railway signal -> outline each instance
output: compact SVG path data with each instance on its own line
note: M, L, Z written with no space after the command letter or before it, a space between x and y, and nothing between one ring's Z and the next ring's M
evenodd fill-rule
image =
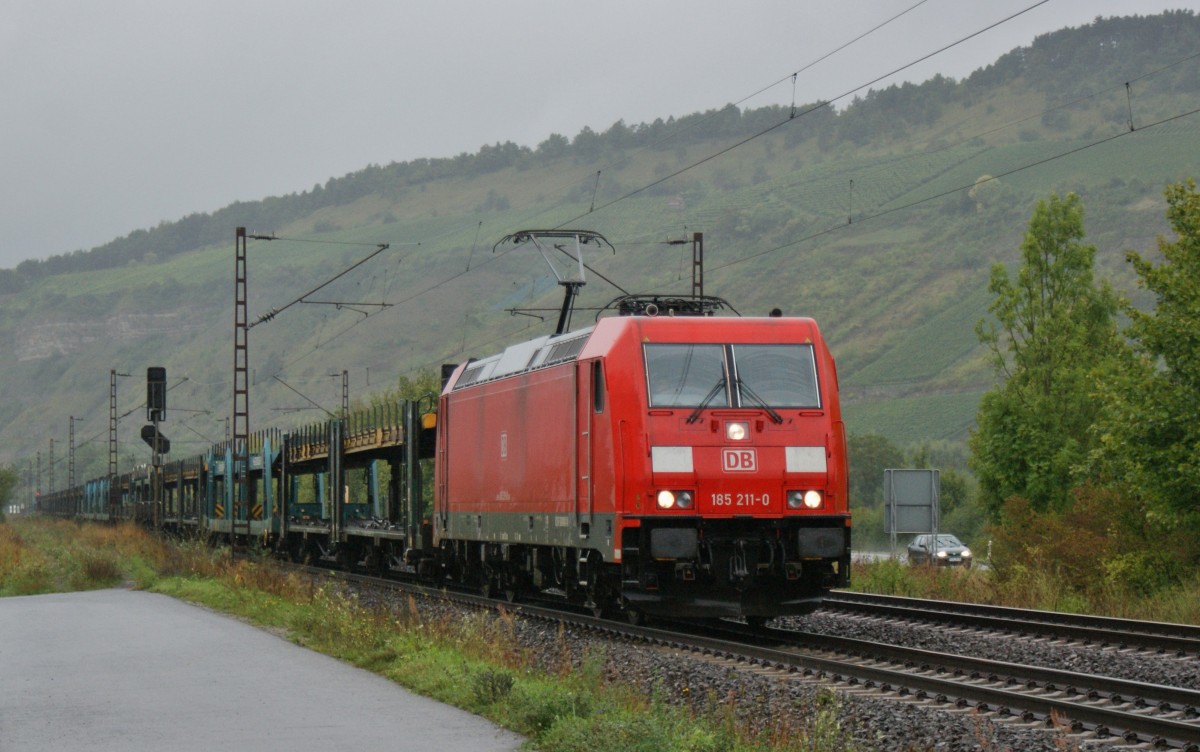
M170 443L169 439L160 433L155 425L152 424L143 426L141 430L141 438L159 455L168 454L170 451Z
M165 367L148 367L147 372L147 421L158 422L166 419L166 380L167 380Z

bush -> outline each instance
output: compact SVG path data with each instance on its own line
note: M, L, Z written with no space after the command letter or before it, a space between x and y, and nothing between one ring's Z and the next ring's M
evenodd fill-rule
M689 715L660 713L647 715L618 708L606 708L604 712L599 712L587 717L568 717L559 722L538 741L542 746L562 752L720 752L735 749L736 740L725 730L715 730L702 724L693 723Z
M515 683L515 678L511 672L505 669L498 669L487 667L471 672L471 681L472 693L476 701L483 706L491 705L508 698L512 691Z
M1120 554L1104 562L1105 576L1106 582L1128 592L1140 595L1153 594L1180 584L1182 577L1182 568L1177 561L1167 556L1161 550L1143 550L1134 552Z
M567 689L558 684L535 681L524 681L517 685L510 698L509 711L516 728L535 736L545 733L557 723L565 719L587 718L591 714L592 698L588 693Z
M993 561L1000 588L1012 597L1022 593L1042 599L1026 606L1082 611L1129 596L1145 596L1181 584L1185 570L1172 539L1155 529L1141 501L1119 489L1086 486L1073 490L1069 506L1061 512L1037 514L1025 500L1013 497L1002 506L1001 523L990 529L994 538Z

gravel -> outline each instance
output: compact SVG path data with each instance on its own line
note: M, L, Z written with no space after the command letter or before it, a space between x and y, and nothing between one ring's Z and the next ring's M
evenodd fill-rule
M759 728L804 729L821 723L822 738L838 740L829 750L878 750L888 752L1031 751L1118 749L1120 740L1067 735L1067 731L911 699L904 700L858 687L823 684L796 674L645 644L616 640L585 630L518 616L512 620L515 640L530 654L539 657L548 672L561 672L565 660L577 668L592 656L603 656L603 680L670 702L687 705L702 713L734 714ZM820 611L809 616L775 620L771 626L890 642L940 652L967 654L1076 671L1100 673L1132 680L1196 688L1200 683L1200 668L1194 658L1156 656L1105 648L1064 644L1025 637L893 622L877 618ZM451 614L460 607L432 599L419 605L424 618L462 618Z
M839 635L944 653L952 653L1083 673L1103 675L1133 681L1200 690L1200 663L1194 656L1148 655L1142 652L1090 645L1070 644L1023 635L1004 635L966 628L948 628L943 625L916 624L855 615L818 611L808 617L776 620L776 626L822 634Z

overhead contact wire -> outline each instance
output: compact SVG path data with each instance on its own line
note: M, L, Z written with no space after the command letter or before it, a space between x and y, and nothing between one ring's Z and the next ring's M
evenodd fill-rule
M600 211L630 198L674 178L778 129L810 113L826 107L872 85L895 75L991 30L1051 1L1039 0L1038 2L940 48L924 55L826 101L818 103L803 111L747 137L696 162L595 208L594 211ZM564 227L586 216L581 214L561 224L557 228Z
M1200 113L1200 107L1139 127L1136 131L1124 130L1099 140L975 181L967 185L961 185L943 192L859 218L859 223L885 216L948 196L976 185L988 182L1052 162L1132 134ZM847 225L839 224L788 243L746 256L712 268L711 272L719 271L844 229Z

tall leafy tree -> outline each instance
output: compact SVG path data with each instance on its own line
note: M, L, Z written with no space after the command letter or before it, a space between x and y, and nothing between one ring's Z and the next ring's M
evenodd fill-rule
M850 461L849 493L851 502L856 507L879 507L884 499L884 471L888 469L905 468L906 464L903 451L887 438L879 434L853 434L847 440Z
M1038 203L1021 246L1022 263L1014 280L1002 264L993 266L988 290L996 296L989 309L994 320L981 320L975 328L980 341L990 348L994 367L1003 382L984 396L970 441L972 466L977 473L982 501L994 519L1006 499L1016 496L1028 500L1035 510L1063 509L1068 503L1068 493L1094 439L1089 431L1098 410L1094 395L1097 370L1122 348L1114 321L1119 301L1107 282L1096 284L1093 273L1095 247L1084 243L1083 208L1078 196L1070 193L1064 198L1054 195Z
M11 496L18 483L18 476L16 471L11 467L0 466L0 520L4 520L4 512L10 501Z
M1177 237L1173 242L1159 237L1160 264L1131 251L1126 256L1138 276L1140 286L1154 295L1154 308L1146 312L1125 306L1130 322L1127 332L1136 353L1109 381L1107 408L1100 425L1102 467L1126 481L1129 490L1146 500L1151 520L1158 529L1177 532L1180 540L1189 540L1193 556L1200 556L1195 534L1200 532L1200 199L1194 179L1166 188L1167 216Z

